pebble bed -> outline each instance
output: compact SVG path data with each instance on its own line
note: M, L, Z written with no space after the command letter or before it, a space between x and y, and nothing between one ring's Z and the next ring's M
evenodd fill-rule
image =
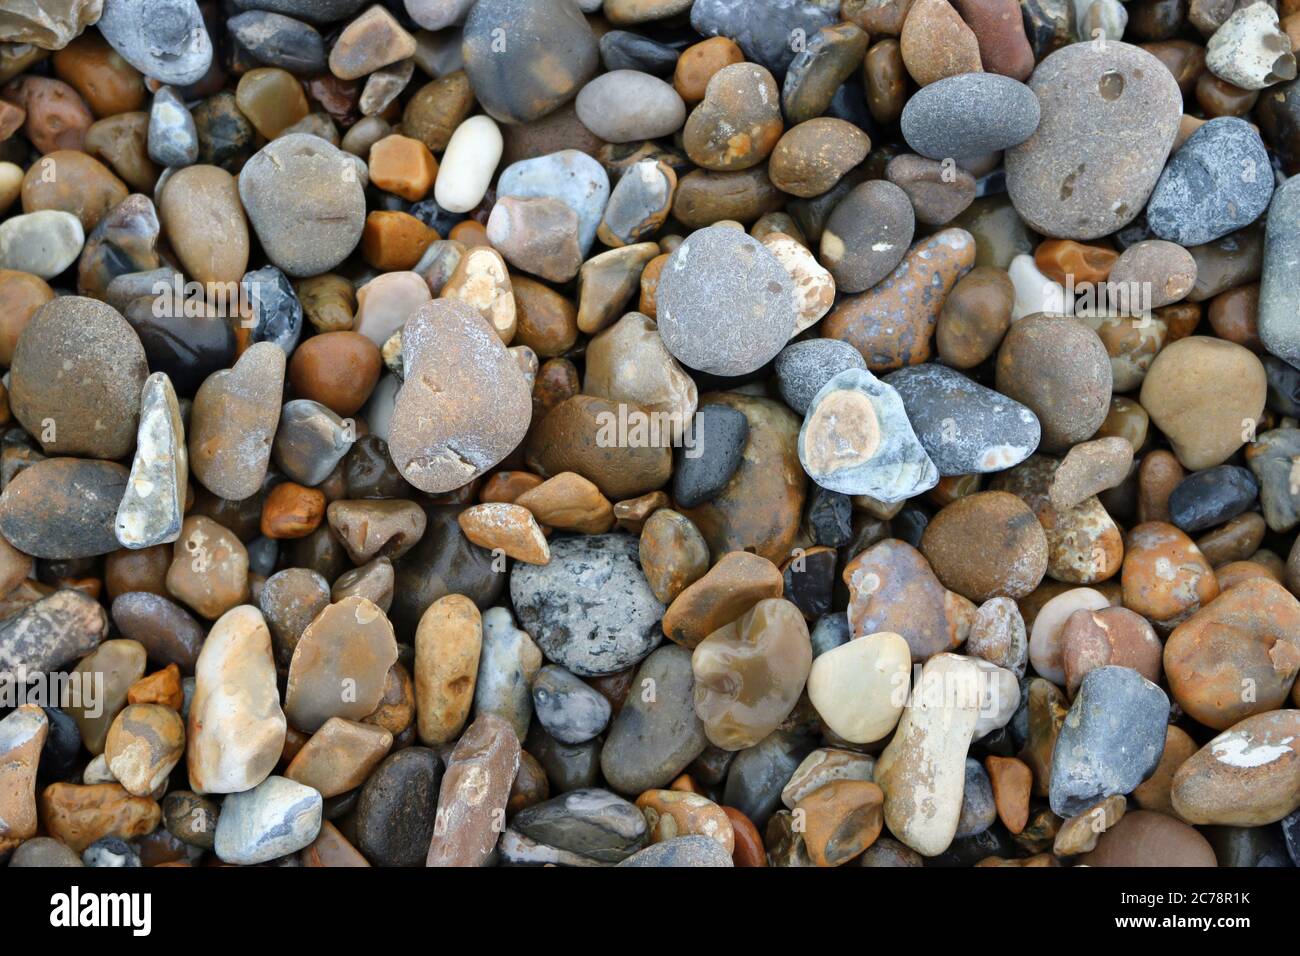
M1300 0L48 0L0 4L0 702L0 865L33 866L1293 866L1300 861L1300 184Z

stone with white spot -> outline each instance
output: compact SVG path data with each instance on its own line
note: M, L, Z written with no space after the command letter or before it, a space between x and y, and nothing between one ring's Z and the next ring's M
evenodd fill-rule
M988 473L1007 469L1028 458L1038 446L1042 431L1037 416L1026 406L979 384L957 371L939 364L928 363L898 370L884 377L883 381L897 391L917 438L942 476Z
M1064 287L1041 272L1038 268L1032 255L1020 254L1012 259L1007 271L1015 290L1011 316L1013 321L1038 313L1057 315L1071 314L1073 310L1072 297L1067 297Z
M1180 766L1173 778L1171 797L1174 811L1189 823L1250 827L1271 824L1300 808L1300 710L1286 709L1251 716L1222 732Z

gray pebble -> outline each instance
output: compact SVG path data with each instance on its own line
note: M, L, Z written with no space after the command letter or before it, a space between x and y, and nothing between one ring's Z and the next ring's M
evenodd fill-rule
M814 338L793 343L785 347L775 360L775 370L779 389L784 402L801 416L806 413L814 398L824 385L842 371L853 368L866 370L867 365L860 351L840 339Z
M790 41L793 36L813 37L821 28L834 24L839 18L839 3L828 0L696 0L691 9L691 25L695 31L707 37L726 36L734 40L742 49L747 60L761 64L778 76L786 71L796 54L795 45Z
M894 388L902 400L909 420L922 446L942 476L988 473L1007 469L1027 459L1039 445L1041 427L1036 415L1024 405L973 381L961 373L942 365L927 363L898 369L881 380Z
M657 291L657 316L659 332L668 350L689 368L721 376L739 376L759 369L781 351L795 328L796 312L793 280L777 258L756 240L739 229L718 225L699 230L687 237L664 264Z
M198 135L194 119L182 100L171 87L163 86L155 94L151 109L147 135L147 146L150 159L164 167L181 167L191 165L197 161L199 153Z
M326 406L308 399L296 399L283 404L272 448L272 456L276 466L295 482L310 487L317 485L326 479L351 448L355 433L344 420Z
M550 544L551 560L546 566L515 562L510 575L510 595L522 628L533 636L549 660L562 665L581 677L615 673L639 662L663 639L658 625L665 608L653 595L640 567L637 539L621 534L553 538Z
M741 463L749 432L748 421L743 413L726 405L712 404L701 407L692 419L690 435L691 445L680 450L673 478L673 498L679 506L691 508L712 500L721 493Z
M978 760L968 757L965 763L965 778L961 811L955 836L959 838L973 836L988 829L997 820L997 811L990 779Z
M718 842L707 836L689 835L654 844L632 855L617 865L621 867L733 867L732 858Z
M1154 235L1187 247L1216 240L1255 221L1267 209L1273 193L1274 177L1267 151L1257 132L1244 119L1227 116L1212 119L1196 130L1169 160L1147 204L1147 223Z
M1300 312L1300 177L1291 177L1277 189L1270 204L1265 234L1263 267L1261 275L1258 309L1258 324L1260 337L1265 347L1274 355L1290 363L1300 365L1300 322L1295 321Z
M197 3L193 0L107 0L97 26L106 41L129 63L141 72L166 84L184 86L194 84L205 76L212 64L213 46Z
M637 807L607 790L591 788L572 791L520 811L511 822L512 828L538 843L576 854L601 863L616 863L628 857L645 845L647 833L645 817Z
M1129 794L1156 769L1163 751L1169 714L1169 700L1164 691L1131 668L1109 665L1094 669L1085 676L1060 731L1052 759L1049 799L1052 811L1063 818L1074 817L1106 797L1117 794Z
M130 844L120 838L108 836L97 840L85 849L82 854L82 860L85 866L103 868L137 868L142 866L140 856Z
M781 792L804 759L815 748L815 740L778 729L754 746L737 752L729 767L724 792L723 805L739 808L762 831L768 819L781 805Z
M611 706L608 700L593 688L563 668L553 665L544 665L534 680L531 689L534 712L538 719L551 735L563 743L582 743L600 734L608 724L611 714Z
M304 22L281 14L262 10L253 10L230 18L227 23L232 39L256 61L262 65L279 68L298 75L310 76L329 72L324 42L319 32Z
M579 120L599 138L612 143L624 143L669 136L685 123L686 107L680 96L670 84L650 74L634 70L618 69L598 76L587 83L576 96L575 107Z
M599 162L581 151L567 149L514 163L502 170L497 186L497 197L536 198L555 198L567 204L578 216L580 246L584 255L589 251L610 195L609 176Z
M922 87L907 102L900 119L902 135L914 151L930 159L972 159L1018 145L1031 137L1039 125L1040 109L1038 99L1027 85L1009 77L985 72L950 76Z
M263 863L301 850L315 840L320 830L322 817L322 799L320 793L312 788L283 777L272 775L251 790L232 794L225 798L218 821L215 838L215 853L222 862L243 865Z

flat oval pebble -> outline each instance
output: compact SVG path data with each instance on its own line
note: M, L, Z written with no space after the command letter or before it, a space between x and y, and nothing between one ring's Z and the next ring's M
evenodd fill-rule
M904 138L916 153L932 159L971 159L1019 145L1033 135L1039 124L1040 112L1039 101L1033 90L1013 78L992 73L976 72L950 76L925 86L908 100L901 117L901 127Z

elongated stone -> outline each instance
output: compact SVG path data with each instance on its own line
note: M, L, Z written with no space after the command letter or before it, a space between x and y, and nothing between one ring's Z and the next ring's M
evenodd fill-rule
M137 438L135 456L122 500L118 508L115 528L117 539L127 548L138 549L174 541L180 536L188 477L188 456L181 413L174 389L166 373L155 372L146 380L141 399L141 415Z
M278 424L286 363L285 352L269 341L250 345L232 368L216 372L205 381L196 394L190 415L189 466L195 477L220 498L238 502L260 491L270 459L273 441Z
M190 784L199 793L236 793L254 788L269 776L281 756L287 724L280 706L270 633L259 611L250 605L241 605L224 614L210 630L195 668L195 688L188 715L186 760Z
M473 709L478 714L494 714L509 723L518 735L527 732L532 714L532 708L529 687L543 663L542 652L527 632L516 626L507 608L492 608L483 615L483 638L473 690Z
M520 742L508 722L492 714L482 714L467 728L448 758L438 798L438 815L425 866L451 867L460 866L482 866L487 863L505 826L505 809L520 762Z
M51 458L34 462L10 479L0 498L0 531L14 548L38 558L73 559L105 554L120 547L112 527L127 484L128 470L114 462L75 458Z

